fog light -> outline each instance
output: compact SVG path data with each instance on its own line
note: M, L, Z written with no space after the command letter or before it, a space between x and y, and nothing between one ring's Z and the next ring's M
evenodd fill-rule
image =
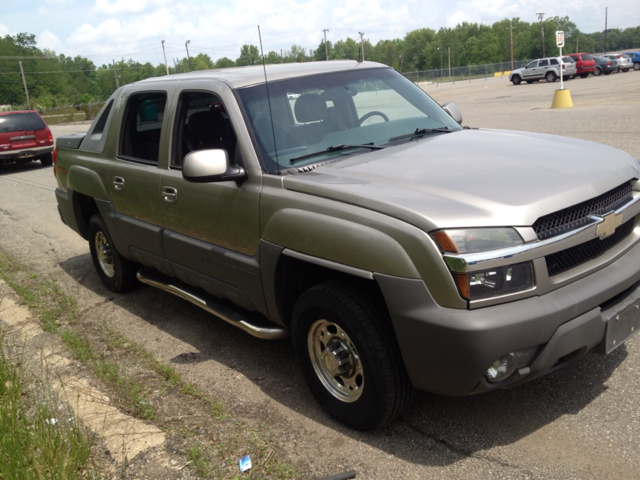
M487 371L486 375L488 382L496 383L506 379L507 378L512 375L515 370L529 365L535 354L536 348L529 349L513 352L506 355L495 361Z

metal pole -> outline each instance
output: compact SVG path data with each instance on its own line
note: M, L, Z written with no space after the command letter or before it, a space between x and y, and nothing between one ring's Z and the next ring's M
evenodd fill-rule
M539 19L541 24L542 40L542 45L543 57L546 57L545 51L544 32L543 19L544 13L542 12L535 14L537 15Z
M169 71L168 66L165 49L164 44L165 44L165 40L162 40L161 42L162 44L163 54L165 62L166 72L167 75L169 75Z
M116 85L116 89L118 89L120 87L118 78L116 70L116 66L114 58L113 61L112 59L113 63L114 74Z
M325 55L325 60L328 61L328 49L326 37L326 32L330 30L328 29L323 29L324 37Z
M190 73L192 70L191 62L188 47L189 42L190 44L190 40L187 40L185 44L188 59L189 69Z
M361 38L361 60L363 63L365 59L364 57L364 53L363 38L364 32L359 32L359 34Z
M31 110L30 101L29 95L23 68L22 62L20 61L19 63L22 77L23 83L24 88L27 102L28 110Z

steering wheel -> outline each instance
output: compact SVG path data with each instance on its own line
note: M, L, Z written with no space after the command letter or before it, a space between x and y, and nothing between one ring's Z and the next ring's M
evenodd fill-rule
M389 120L388 116L383 113L379 111L371 111L362 116L358 121L358 126L361 126L362 123L369 118L373 116L381 116L384 120L386 122L390 121Z

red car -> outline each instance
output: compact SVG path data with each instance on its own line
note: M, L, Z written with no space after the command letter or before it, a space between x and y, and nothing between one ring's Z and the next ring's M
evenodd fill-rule
M6 165L12 163L26 163L39 159L44 167L51 165L53 160L52 155L54 144L52 133L40 115L35 111L14 111L12 112L0 112L0 165Z
M586 78L590 74L594 73L596 70L596 63L592 56L587 53L576 53L568 55L576 62L577 71L577 75L582 78Z

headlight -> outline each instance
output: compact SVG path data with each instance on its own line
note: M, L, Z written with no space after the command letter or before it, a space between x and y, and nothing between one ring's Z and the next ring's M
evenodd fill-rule
M471 300L513 293L531 288L534 283L531 262L524 262L517 264L494 268L485 271L469 273L455 273L453 274L461 296L466 299Z
M455 281L461 296L466 299L471 300L509 294L528 289L535 285L531 261L491 268L486 270L469 273L452 272ZM464 254L490 251L513 247L523 244L523 240L514 228L474 228L441 230L431 234L444 253Z
M433 233L432 236L444 252L457 253L467 253L487 251L519 245L523 243L522 239L516 231L512 228L471 228L467 229L457 229L443 230Z

